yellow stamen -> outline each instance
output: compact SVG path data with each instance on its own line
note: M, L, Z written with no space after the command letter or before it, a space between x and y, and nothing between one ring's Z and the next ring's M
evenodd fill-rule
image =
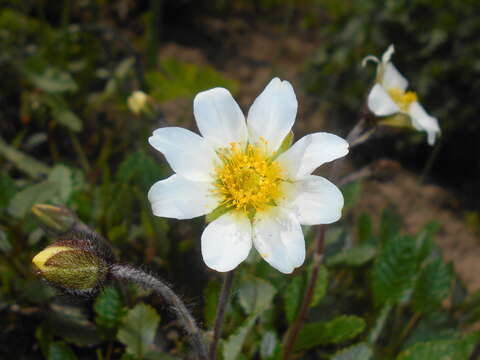
M219 151L219 156L222 161L216 169L216 180L214 193L222 198L222 205L235 209L247 212L254 212L258 210L263 210L268 206L273 204L282 196L281 185L282 179L281 175L282 173L280 165L276 161L272 161L263 149L265 146L255 146L250 144L244 147L236 143L231 143L229 148L223 149Z
M389 90L388 88L388 93L393 100L397 105L403 112L408 112L408 110L411 104L412 103L418 100L417 94L415 92L409 91L406 92L398 88L390 88Z

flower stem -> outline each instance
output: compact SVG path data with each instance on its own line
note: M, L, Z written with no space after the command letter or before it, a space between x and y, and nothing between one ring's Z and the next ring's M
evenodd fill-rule
M299 313L297 317L288 332L287 332L285 340L283 344L283 359L288 360L293 349L298 334L303 326L314 292L323 255L322 255L324 243L326 227L325 225L319 225L317 235L315 241L315 250L312 270L305 294L303 298Z
M210 360L214 360L216 359L218 343L220 339L225 313L229 298L230 292L232 286L234 274L234 270L233 270L225 274L223 284L222 286L218 304L214 327L213 339L209 350Z
M298 315L287 332L283 344L283 360L289 360L297 337L304 324L305 320L314 292L320 267L323 257L323 252L326 229L326 225L319 225L317 228L317 234L315 238L315 250L311 274L307 286L307 290L304 295ZM359 143L355 142L360 138L364 141L362 137L368 122L370 114L367 106L365 104L362 108L359 120L349 133L346 139L351 148ZM330 178L333 182L338 176L343 164L344 158L334 161L330 170Z
M206 346L203 339L202 334L196 323L196 322L185 305L175 293L171 289L171 288L158 278L137 268L127 265L116 264L111 266L110 273L116 279L123 281L127 280L135 283L146 289L150 289L163 298L167 302L171 309L178 317L184 329L188 334L191 344L201 360L207 360L208 356Z

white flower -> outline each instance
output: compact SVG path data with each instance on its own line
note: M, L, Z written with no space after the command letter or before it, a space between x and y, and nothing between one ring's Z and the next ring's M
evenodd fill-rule
M437 134L440 130L437 119L427 114L418 101L417 94L411 91L406 91L408 84L407 80L397 69L390 60L394 50L393 44L391 45L383 55L381 61L377 58L373 56L367 56L363 62L363 66L369 60L378 63L377 81L368 95L368 107L376 116L387 116L399 113L407 115L411 120L411 124L415 129L427 132L428 144L433 145Z
M338 136L321 132L305 136L279 156L277 152L293 126L297 111L297 101L293 88L289 82L274 78L251 105L246 122L240 107L225 88L215 88L199 93L194 100L194 115L202 137L184 128L170 127L156 129L148 142L156 149L163 153L175 174L153 185L148 194L154 215L179 219L188 219L208 214L215 210L214 214L222 214L206 226L201 238L201 249L203 258L208 267L221 272L230 271L246 259L253 245L268 263L283 273L290 273L305 261L305 245L301 225L328 224L336 221L340 218L344 200L341 191L325 178L310 174L320 165L344 156L348 153L348 143Z
M138 90L136 91L135 91L128 97L127 102L128 107L133 113L137 115L141 113L140 112L144 110L147 104L148 99L148 95L142 91Z

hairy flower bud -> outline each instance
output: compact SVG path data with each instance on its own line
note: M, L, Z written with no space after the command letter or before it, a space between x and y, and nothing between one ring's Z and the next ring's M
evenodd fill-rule
M79 294L88 294L95 291L104 280L108 272L108 264L93 251L78 241L70 240L57 242L49 246L35 256L32 261L36 268L39 275L53 285L57 286L66 291Z
M46 204L36 204L32 206L32 211L33 213L41 223L45 227L49 230L56 234L63 234L73 229L77 220L76 216L69 210L65 207Z

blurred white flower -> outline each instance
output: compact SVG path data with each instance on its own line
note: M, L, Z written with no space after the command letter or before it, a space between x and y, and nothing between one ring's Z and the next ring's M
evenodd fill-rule
M344 156L348 153L348 143L338 136L321 132L305 136L283 153L283 140L288 138L297 113L297 101L293 88L289 82L274 78L251 105L246 122L240 107L225 88L215 88L199 93L194 100L194 114L201 136L183 128L171 127L156 129L148 142L156 149L163 153L175 174L154 184L148 194L154 215L179 219L187 219L209 214L215 218L205 229L201 238L201 249L203 258L208 267L221 272L230 271L246 259L253 245L269 264L284 273L290 273L305 262L305 244L301 225L327 224L337 221L341 216L344 200L341 191L325 178L310 174L320 165Z
M368 96L368 107L376 116L389 116L397 113L401 113L406 115L410 118L412 126L416 129L427 133L428 144L433 145L436 137L440 130L437 119L427 114L418 101L417 94L411 91L405 91L408 85L408 81L397 69L390 60L394 50L393 44L392 44L382 56L382 60L370 55L365 58L362 63L364 66L367 61L375 61L378 65L377 76L376 83L371 90Z
M136 91L135 91L128 97L127 102L128 107L133 113L137 115L139 114L144 110L145 110L148 103L148 95L142 91L138 90Z

